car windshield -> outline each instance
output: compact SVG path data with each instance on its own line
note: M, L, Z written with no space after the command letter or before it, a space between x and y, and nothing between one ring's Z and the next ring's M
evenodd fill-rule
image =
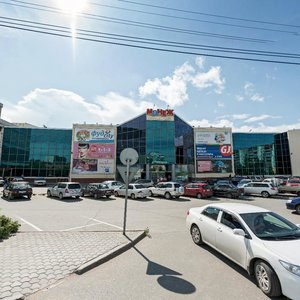
M266 240L275 240L296 239L300 239L300 228L294 224L277 214L272 212L259 212L255 213L251 213L239 214L245 222L255 235L261 239Z
M30 185L27 183L15 183L17 184L13 184L13 188L15 189L19 189L30 188Z
M109 188L107 184L100 184L99 187L99 189L108 189Z
M146 188L142 185L140 184L136 184L134 185L135 189L141 189Z
M81 186L78 184L69 184L68 187L70 189L81 189Z

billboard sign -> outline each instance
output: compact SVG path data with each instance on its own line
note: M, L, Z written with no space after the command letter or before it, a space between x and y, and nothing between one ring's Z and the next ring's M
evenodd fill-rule
M163 121L174 121L174 110L170 109L152 109L148 108L146 112L146 120Z
M229 131L222 131L214 132L206 131L208 132L200 131L196 131L195 134L195 143L198 144L214 145L231 144L231 132Z
M209 159L216 159L221 158L226 159L230 159L232 155L232 146L230 145L196 145L196 159L204 159L202 160Z
M75 128L74 141L77 142L87 142L91 143L95 142L108 143L114 143L114 131L113 129L103 128Z
M73 158L78 158L82 159L85 158L89 158L91 159L96 158L113 159L115 156L115 144L97 143L76 142L74 142L73 154Z
M197 173L231 173L232 171L232 160L211 160L207 161L197 161Z

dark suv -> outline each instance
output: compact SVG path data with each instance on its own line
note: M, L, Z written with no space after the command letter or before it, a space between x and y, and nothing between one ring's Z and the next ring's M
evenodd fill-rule
M32 193L32 189L28 182L20 181L16 181L18 182L10 182L3 190L3 197L11 200L15 198L22 198L25 196L29 199L31 199Z
M243 193L243 189L238 188L236 187L232 184L215 184L213 188L213 194L216 196L221 196L229 198L239 198Z
M114 194L114 189L110 189L108 186L108 185L101 183L91 183L81 190L82 195L80 196L91 196L95 198L105 197L109 198L110 196Z

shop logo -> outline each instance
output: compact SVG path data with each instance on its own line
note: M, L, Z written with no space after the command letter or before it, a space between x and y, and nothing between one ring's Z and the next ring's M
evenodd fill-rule
M223 157L224 156L231 156L232 152L232 146L230 145L223 145L221 146L220 147L220 151Z
M146 114L154 117L159 116L161 117L172 116L174 115L174 110L170 109L159 109L155 110L151 109L147 109L147 113Z

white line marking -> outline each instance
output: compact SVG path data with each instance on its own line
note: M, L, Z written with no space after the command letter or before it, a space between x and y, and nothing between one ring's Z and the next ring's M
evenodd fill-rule
M59 230L62 231L69 231L74 229L78 229L86 227L98 225L100 223L95 223L97 224L90 224L82 226L75 227L67 229Z
M99 223L105 224L119 229L123 229L123 228L109 223L103 222L99 220L93 218L89 218L89 219Z
M25 223L32 227L38 231L44 231L31 223L22 218L18 216L17 217Z

